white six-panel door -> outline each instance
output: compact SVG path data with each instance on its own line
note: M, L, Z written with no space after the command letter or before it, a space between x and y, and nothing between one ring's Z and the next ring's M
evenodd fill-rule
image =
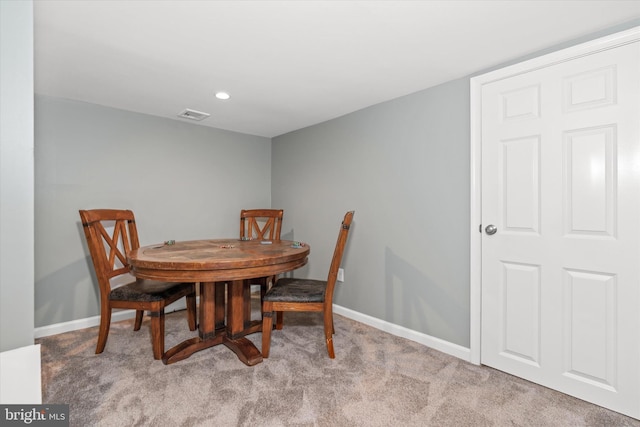
M640 42L635 42L561 62L481 85L481 106L481 363L640 419ZM485 231L490 224L498 230L492 236Z

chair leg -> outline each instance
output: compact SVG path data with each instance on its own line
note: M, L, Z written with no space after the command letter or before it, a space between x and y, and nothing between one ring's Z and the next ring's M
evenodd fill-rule
M144 310L136 310L136 315L134 325L134 331L136 331L140 330L143 318L144 312Z
M324 331L328 354L331 359L335 358L332 336L334 332L333 329L333 320L331 315L325 314L324 323Z
M196 309L196 298L195 293L186 296L186 301L188 321L189 329L192 331L196 330L197 326L196 321L197 316Z
M152 344L154 359L158 360L162 358L164 351L164 337L165 333L164 326L165 316L164 309L161 309L157 311L150 311L151 321L151 328Z
M265 302L263 305L262 333L262 354L263 358L268 358L270 350L270 344L272 325L273 321L272 316L273 316L272 307L270 303Z
M106 307L104 306L101 307L101 311L99 331L98 339L96 347L95 354L99 354L103 352L106 345L110 327L111 313L111 308L107 305Z
M264 300L264 296L271 286L272 282L273 284L273 279L275 279L275 276L268 276L270 277L266 277L260 278L259 282L260 290L260 298L261 316L264 317L264 312L262 312L262 308Z
M275 328L280 331L283 327L283 311L277 311L276 314L276 324Z
M260 286L260 299L261 315L263 319L264 317L264 312L262 312L262 308L264 301L264 297L268 288L268 283L262 283Z
M251 286L249 280L244 280L243 283L244 307L243 305L244 314L244 318L245 322L251 322Z

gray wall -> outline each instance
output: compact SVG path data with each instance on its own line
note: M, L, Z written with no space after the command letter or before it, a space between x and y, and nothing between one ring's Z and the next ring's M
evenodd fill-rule
M34 241L33 208L34 204L33 177L34 172L33 151L34 144L33 129L33 7L32 1L0 1L0 200L0 352L34 344Z
M335 303L359 312L467 347L469 340L469 79L462 79L362 110L331 121L273 138L272 205L285 209L286 223L297 239L309 242L312 251L307 273L310 277L321 278L326 276L340 221L346 210L355 209L354 223L344 262L345 282L337 286Z
M212 237L237 237L239 212L241 208L267 207L271 206L271 140L267 138L219 130L186 122L161 118L89 104L37 95L35 109L35 323L37 327L99 315L99 293L78 213L79 209L106 208L132 209L136 215L141 245L147 245L171 239L184 240Z

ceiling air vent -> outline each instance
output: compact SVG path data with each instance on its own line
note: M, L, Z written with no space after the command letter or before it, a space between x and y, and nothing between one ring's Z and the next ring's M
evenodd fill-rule
M178 113L178 117L198 121L204 120L210 116L210 114L194 110L189 109L185 109L184 111L179 114Z

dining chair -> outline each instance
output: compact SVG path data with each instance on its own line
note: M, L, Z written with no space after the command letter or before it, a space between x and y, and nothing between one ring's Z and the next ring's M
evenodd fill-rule
M335 356L332 337L335 332L333 321L332 301L338 272L341 262L354 213L354 211L349 211L345 215L341 225L336 245L330 266L327 280L287 278L280 278L266 293L263 299L262 352L263 358L268 358L270 349L271 332L273 323L273 312L283 312L287 311L302 312L323 312L325 339L329 356L332 360ZM276 322L276 329L280 330L283 326L282 316L278 316Z
M133 331L138 331L141 327L144 311L148 309L151 320L151 336L154 359L161 359L164 352L165 318L164 308L180 298L186 297L188 325L191 331L196 330L196 296L194 283L179 283L137 279L130 273L131 269L126 258L129 251L140 248L134 213L130 210L96 209L79 211L85 235L100 289L100 322L96 354L102 353L106 345L110 327L112 309L118 308L137 310Z
M275 240L280 240L283 216L283 209L243 209L240 213L240 239Z
M240 213L240 240L280 240L283 216L283 209L243 209ZM246 301L250 301L251 286L260 286L260 306L262 307L263 298L266 292L275 280L275 276L270 276L258 278L250 279L244 282L244 291ZM250 321L251 313L251 306L247 303L245 306L245 319Z

